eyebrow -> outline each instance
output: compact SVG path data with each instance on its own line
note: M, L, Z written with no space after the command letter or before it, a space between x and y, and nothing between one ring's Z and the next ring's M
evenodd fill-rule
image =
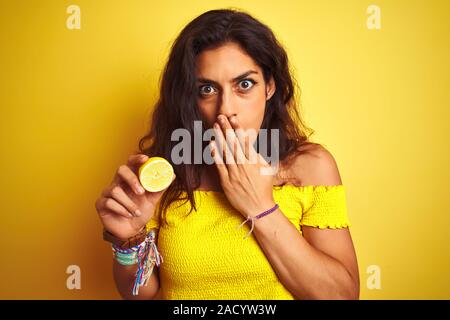
M254 70L250 70L232 79L232 82L236 82L245 78L249 75L255 73L253 74L258 74L258 72ZM201 83L209 83L214 84L218 86L220 86L221 85L217 82L213 80L204 78L198 78L197 81Z

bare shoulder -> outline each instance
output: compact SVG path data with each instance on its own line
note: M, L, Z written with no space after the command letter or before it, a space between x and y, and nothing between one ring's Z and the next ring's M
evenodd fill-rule
M320 144L308 142L300 147L297 153L289 162L286 169L287 174L291 181L296 181L295 184L304 186L307 185L340 185L342 183L337 164L331 152L321 145Z

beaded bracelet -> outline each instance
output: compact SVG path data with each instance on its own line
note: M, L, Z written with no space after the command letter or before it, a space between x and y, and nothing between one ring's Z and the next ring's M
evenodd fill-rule
M251 220L252 223L250 231L247 234L243 239L245 239L250 235L254 228L254 224L255 220L259 219L271 213L277 209L279 207L278 204L275 204L275 206L255 216L248 216L246 220L241 223L237 228L238 229L244 225L244 224L250 220Z
M141 286L147 286L148 281L155 265L158 266L163 262L163 258L159 252L155 243L155 239L156 235L154 230L151 230L147 235L143 242L129 249L120 247L112 243L112 248L114 255L114 257L119 264L124 265L131 265L138 264L138 268L135 275L135 280L132 291L132 295L138 295L140 285Z

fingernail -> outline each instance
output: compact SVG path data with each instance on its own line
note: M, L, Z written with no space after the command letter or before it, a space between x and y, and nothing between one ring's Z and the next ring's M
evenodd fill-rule
M141 214L140 210L136 210L135 212L136 216L141 216Z
M136 192L139 194L143 194L145 191L138 183L136 186Z

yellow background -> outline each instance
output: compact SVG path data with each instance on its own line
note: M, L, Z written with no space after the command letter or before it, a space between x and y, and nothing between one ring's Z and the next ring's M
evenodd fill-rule
M362 299L450 299L449 200L449 163L450 5L449 1L205 1L38 1L2 1L0 9L1 57L1 141L1 226L0 299L101 299L120 298L113 283L111 247L102 240L100 223L93 205L102 189L108 185L116 168L137 148L137 141L148 128L148 118L157 96L158 80L171 43L187 22L209 9L233 6L244 9L271 27L288 52L302 91L302 111L307 122L316 132L313 140L324 144L336 158L347 193L349 214L360 267ZM73 3L81 8L81 30L66 29L66 8ZM81 290L66 289L66 268L73 264L81 267ZM381 30L368 30L366 8L372 3L381 7ZM366 285L367 269L371 264L381 267L381 290L369 290Z

